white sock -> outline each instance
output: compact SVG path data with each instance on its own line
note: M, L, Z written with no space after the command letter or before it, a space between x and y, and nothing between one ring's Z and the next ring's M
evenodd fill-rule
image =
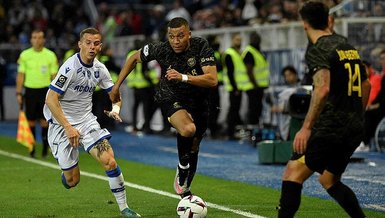
M126 193L125 189L124 180L123 174L122 174L120 169L118 165L117 168L113 170L107 171L106 172L107 175L109 180L109 184L110 188L116 199L116 201L119 206L120 211L121 211L126 208L128 208L126 197Z

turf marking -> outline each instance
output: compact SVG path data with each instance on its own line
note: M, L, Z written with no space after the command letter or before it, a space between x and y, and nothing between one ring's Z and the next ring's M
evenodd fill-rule
M177 154L178 152L176 148L172 148L164 146L157 146L156 148L162 151L166 152L173 153ZM203 152L199 152L199 156L201 157L216 158L220 158L220 155L213 154L211 153Z
M380 211L385 212L385 205L368 204L364 204L365 207L373 209Z
M353 176L342 176L343 179L350 179L356 181L363 182L367 182L381 185L385 185L385 181L383 180L376 180L372 179L364 178Z
M21 160L33 163L54 169L61 170L58 165L43 161L28 157L17 154L11 153L6 151L0 150L1 155ZM133 188L144 191L161 195L172 198L179 199L180 199L180 196L178 195L167 192L136 184L128 182L125 182L125 185L131 188ZM206 202L208 206L209 207L220 210L233 213L244 216L244 217L257 218L263 218L265 217L259 215L248 212L243 211L234 209L216 204L208 202ZM107 177L84 171L80 171L81 175L102 180L109 182Z

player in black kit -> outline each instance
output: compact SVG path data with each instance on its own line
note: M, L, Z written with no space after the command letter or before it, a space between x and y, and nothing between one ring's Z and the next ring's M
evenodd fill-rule
M178 17L171 20L168 24L167 33L168 41L155 43L146 45L128 59L127 60L119 75L119 78L112 91L115 97L112 101L114 102L119 100L119 88L123 81L138 62L147 62L155 59L161 67L161 78L156 92L155 99L166 113L171 124L177 131L177 143L179 162L174 183L174 188L177 194L183 197L191 194L190 190L190 186L196 171L198 158L199 146L203 136L207 128L208 116L208 104L209 88L217 86L217 73L214 52L205 39L197 37L191 37L191 33L188 22L182 18Z
M309 108L302 127L297 133L293 142L293 149L294 153L283 174L280 204L278 208L278 217L293 217L300 206L302 185L315 171L320 174L319 181L330 196L334 198L343 209L352 217L365 217L363 212L353 191L347 186L341 182L341 177L346 168L351 156L362 140L363 136L363 115L367 102L370 89L370 84L367 79L364 66L362 65L358 51L347 42L346 38L333 33L328 26L328 16L329 10L322 2L309 2L304 4L300 11L304 26L311 45L307 51L305 57L313 79L313 91Z

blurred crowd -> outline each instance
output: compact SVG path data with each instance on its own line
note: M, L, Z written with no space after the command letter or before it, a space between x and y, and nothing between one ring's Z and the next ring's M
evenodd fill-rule
M32 29L43 29L46 33L47 47L54 49L60 59L63 55L63 49L68 49L73 45L80 30L87 26L93 25L102 31L107 43L117 36L141 34L160 40L164 38L164 28L167 21L176 16L181 16L190 21L193 30L199 30L211 28L251 25L262 25L266 23L282 23L299 20L297 10L304 0L196 0L192 1L182 0L156 0L152 1L140 0L125 1L121 0L97 0L93 1L98 16L91 16L89 5L84 4L88 1L52 0L0 0L0 42L24 47L29 44L28 37ZM384 16L384 1L376 0L369 1L365 0L357 0L338 12L337 16L377 16ZM381 37L378 28L374 32L372 37ZM335 0L330 0L331 5L341 1Z
M168 21L177 16L183 17L190 22L192 30L202 30L216 28L242 26L252 26L276 23L286 23L299 20L298 9L305 0L151 0L96 0L92 1L66 0L0 0L0 51L1 77L5 77L6 63L15 63L20 51L30 46L30 35L32 30L39 29L45 32L45 46L55 52L60 62L66 59L66 56L71 55L78 49L76 41L81 30L89 26L94 26L102 32L105 46L100 58L111 64L116 65L109 43L116 37L142 34L149 40L165 40L165 28ZM382 52L385 48L385 27L383 23L365 24L358 23L354 28L349 28L349 39L354 44L362 44L358 48L364 57L370 57L366 60L371 63L374 75L383 75L385 68L384 62L378 61L380 57L384 58ZM355 0L345 6L334 15L338 17L385 17L385 0ZM221 131L217 125L218 113L209 129L212 134ZM219 55L224 51L219 51L218 39L212 41L208 40ZM272 104L272 113L281 113L284 108L278 108L276 104ZM330 6L338 4L342 0L327 0ZM1 119L4 119L4 110L0 107ZM115 73L120 72L117 65L108 69L116 68ZM137 123L134 118L133 129L137 129ZM218 110L219 106L217 102L213 110ZM144 127L144 131L151 132L151 129ZM228 136L234 138L234 131ZM298 79L295 79L293 84L297 85ZM285 75L283 72L281 80L283 81ZM127 48L128 51L135 48Z

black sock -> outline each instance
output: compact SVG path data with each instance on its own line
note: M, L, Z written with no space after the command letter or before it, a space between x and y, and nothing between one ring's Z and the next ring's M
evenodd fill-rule
M43 147L42 154L43 158L45 156L47 156L49 144L48 143L47 135L48 133L48 128L46 128L42 127L42 137Z
M294 217L295 214L299 208L301 200L301 198L302 184L290 181L283 181L282 184L280 203L278 210L278 217L281 218L290 218Z
M338 182L328 189L327 190L328 194L335 199L338 203L350 216L350 217L359 218L365 217L365 216L359 204L355 194L354 193L351 189L340 181L338 181Z
M197 169L198 157L198 152L193 152L195 153L190 153L190 160L189 165L190 165L188 178L187 183L187 185L189 188L195 175Z
M189 162L189 155L192 147L193 141L193 137L184 137L179 134L177 136L177 146L178 150L179 162L182 166L187 166Z

